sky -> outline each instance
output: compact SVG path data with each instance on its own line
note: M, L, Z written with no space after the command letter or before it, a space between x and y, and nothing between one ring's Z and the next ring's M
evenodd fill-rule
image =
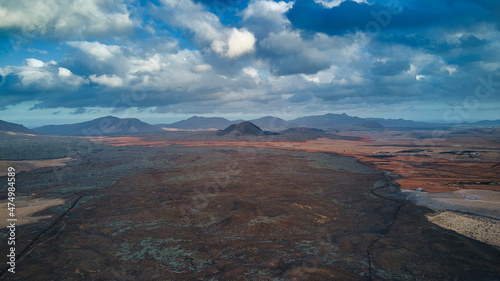
M289 120L297 117L330 113L346 113L351 116L393 118L445 123L500 119L500 1L482 0L298 0L294 1L190 0L158 0L150 1L108 0L46 1L28 0L20 1L0 0L0 119L33 127L48 124L75 123L109 115L125 118L134 117L153 124L174 122L193 116L218 116L230 119L248 119L271 115Z

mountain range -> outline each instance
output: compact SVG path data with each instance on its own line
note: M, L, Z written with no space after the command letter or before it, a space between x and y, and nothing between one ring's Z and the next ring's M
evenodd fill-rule
M195 116L188 119L169 124L162 124L152 125L135 118L119 118L111 116L106 116L89 121L72 124L43 126L30 130L22 125L6 122L0 120L0 131L17 133L74 136L92 136L163 132L168 128L181 130L204 130L213 129L222 130L234 124L240 123L246 120L230 120L220 117L201 117ZM324 115L308 116L297 118L289 121L276 117L270 116L249 120L254 125L264 131L281 132L291 128L314 128L327 131L336 130L372 130L395 129L399 130L412 129L440 129L453 128L456 124L436 124L400 119L366 118L355 117L345 114L336 114L330 113ZM500 120L490 121L486 120L473 123L462 123L457 125L468 127L500 127Z
M248 120L262 129L270 131L280 131L296 127L302 127L315 128L324 130L347 129L355 130L358 129L408 128L406 129L419 128L435 128L436 124L400 119L366 118L354 117L344 114L336 114L330 113L325 115L307 116L298 118L288 121L277 117L269 116L263 117L256 119ZM221 117L199 117L195 116L188 119L170 124L159 124L157 125L166 128L172 128L189 130L204 129L216 129L221 130L232 124L239 123L245 120L236 120L232 121ZM496 121L487 121L491 123Z
M163 131L160 127L148 124L135 118L126 118L122 119L111 116L108 116L99 118L89 121L80 123L61 125L50 125L34 128L33 130L42 134L51 135L76 136L94 136L118 134L145 133L158 132Z

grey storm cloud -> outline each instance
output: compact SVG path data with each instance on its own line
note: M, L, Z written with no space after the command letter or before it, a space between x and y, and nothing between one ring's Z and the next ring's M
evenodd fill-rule
M73 112L69 113L75 115L87 113L89 111L85 108L82 107L80 108L75 109Z
M297 0L293 6L287 13L287 17L296 28L326 33L332 35L358 31L377 31L386 29L412 30L433 27L445 27L449 28L470 27L477 23L488 22L493 23L497 29L500 22L500 3L496 1L479 0L475 1L460 0L454 1L435 1L431 0L411 1L374 1L370 4L351 1L344 1L338 6L327 8L313 0ZM369 23L374 21L379 23L379 29L371 27Z

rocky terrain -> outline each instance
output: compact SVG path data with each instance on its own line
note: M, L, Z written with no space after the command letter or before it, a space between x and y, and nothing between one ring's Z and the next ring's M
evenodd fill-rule
M81 139L38 138L26 136L23 145L59 142L60 152L54 149L54 158L68 157L74 159L63 166L42 167L19 173L16 177L17 193L22 199L19 209L34 218L17 228L18 270L14 276L3 271L1 276L10 280L331 280L494 280L500 276L499 249L430 222L427 217L434 214L432 210L399 198L397 184L383 172L367 166L352 158L330 153L231 145L184 146L180 144L140 145L141 138L133 145L113 146ZM1 141L2 149L21 145L17 136ZM2 243L0 251L6 252L7 243ZM1 160L17 161L11 155ZM4 240L8 232L2 232Z
M276 148L290 150L337 153L355 157L367 165L382 170L400 186L405 192L395 195L397 198L411 201L439 212L452 212L453 216L442 216L442 220L430 220L436 223L445 222L440 225L467 236L496 246L497 236L495 230L499 223L500 215L500 198L497 193L500 189L500 174L497 170L500 153L498 146L498 131L494 129L477 129L442 132L432 137L428 131L410 131L406 132L396 131L342 131L325 138L329 134L318 129L292 128L281 132L280 136L272 136L266 139L258 138L241 140L236 138L229 141L223 140L173 141L167 137L131 138L116 138L96 139L112 145L132 145L165 146L172 145L195 146L224 146L247 147ZM320 138L316 140L296 138L297 135ZM464 214L471 215L463 219L454 219ZM474 231L461 231L473 227Z

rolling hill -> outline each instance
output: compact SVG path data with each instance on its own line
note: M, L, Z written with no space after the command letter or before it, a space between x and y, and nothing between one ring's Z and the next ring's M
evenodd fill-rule
M222 136L231 135L240 136L244 135L251 136L275 135L277 135L277 133L276 133L265 131L264 131L260 128L251 122L250 121L246 121L238 124L233 124L224 129L217 133L218 136Z
M30 134L36 134L38 133L34 131L27 128L22 125L14 123L12 123L0 120L0 131L7 132L15 133Z

